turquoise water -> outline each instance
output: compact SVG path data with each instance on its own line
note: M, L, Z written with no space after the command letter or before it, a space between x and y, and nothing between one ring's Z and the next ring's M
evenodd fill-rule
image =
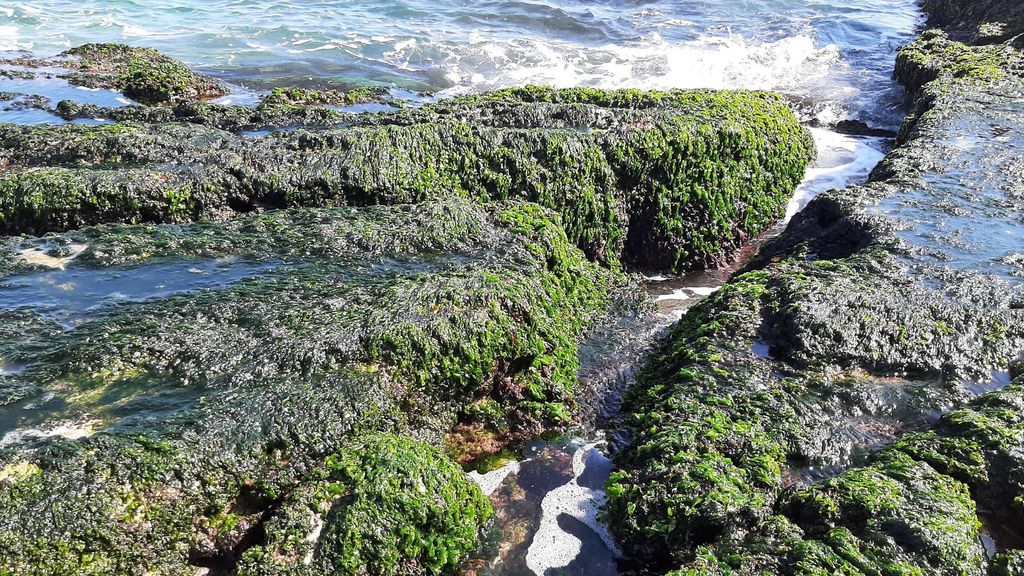
M380 84L418 91L460 93L528 83L614 87L737 87L777 89L804 99L804 113L826 122L850 116L892 126L899 120L902 94L890 81L894 47L909 40L920 19L915 0L853 0L846 2L813 2L790 0L608 0L589 2L573 0L462 1L458 0L371 0L311 2L280 0L162 0L156 3L130 0L83 0L72 4L56 0L35 0L0 8L0 50L49 55L83 42L106 41L152 46L236 84L260 90L276 85Z

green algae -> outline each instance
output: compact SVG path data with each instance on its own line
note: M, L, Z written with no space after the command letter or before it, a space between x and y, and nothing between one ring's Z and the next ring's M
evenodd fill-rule
M1019 380L1004 389L984 395L965 408L945 414L930 431L912 434L900 439L890 449L908 454L969 486L976 500L984 506L986 515L1001 523L1011 526L1020 525L1024 520L1024 461L1019 453L1024 443L1024 391Z
M923 33L913 42L900 49L897 56L895 77L912 93L916 94L927 84L935 80L965 82L989 82L1002 80L1011 74L1012 66L1019 56L1018 51L1008 45L1001 44L972 46L954 40L943 30L933 29Z
M688 561L680 574L750 574L767 572L781 574L1013 574L1017 552L1012 550L998 556L990 566L979 540L979 514L1012 527L1020 524L1019 491L1024 436L1020 435L1020 412L1006 407L1017 407L1024 398L1019 381L1004 389L981 396L964 408L947 414L927 432L911 434L885 448L865 467L852 469L822 482L783 493L773 509L778 515L765 520L739 539L721 541ZM986 422L986 426L964 426L963 422Z
M692 574L974 574L1001 573L1015 558L1011 552L990 561L981 545L979 516L1006 527L1020 525L1020 383L971 401L963 380L986 381L993 367L1004 367L1024 349L1016 291L1005 283L968 268L931 263L929 247L905 241L898 231L911 227L870 206L884 202L913 204L905 218L946 216L945 206L925 208L935 174L955 170L973 157L955 148L954 139L978 131L983 140L1003 117L986 106L1018 96L1019 53L1014 42L996 43L992 37L1006 29L989 27L973 41L958 31L928 32L900 53L896 74L918 101L902 132L900 144L873 173L869 184L821 195L717 293L691 309L641 371L625 402L625 424L633 443L615 458L619 468L609 481L606 517L628 552L651 573ZM987 177L1009 184L1014 169L988 164ZM850 422L879 431L865 438L849 434ZM924 425L932 411L948 412L933 426ZM859 442L887 444L880 452L854 446ZM993 182L959 184L984 193ZM963 11L1000 2L963 2ZM959 115L979 120L960 123ZM926 201L914 203L919 190Z
M269 107L286 106L300 108L315 105L349 106L363 103L378 102L387 97L388 89L380 87L364 87L347 91L331 90L314 90L299 88L276 88L269 94L261 99L260 107Z
M614 267L621 261L640 267L676 271L727 262L741 244L763 231L780 215L814 150L810 138L780 96L755 92L680 91L663 93L585 92L532 88L530 102L500 96L443 102L420 109L362 116L349 126L248 137L190 124L127 124L111 127L5 128L3 154L13 167L0 181L0 228L8 233L61 231L104 222L175 222L224 217L265 207L389 204L462 196L483 201L526 199L557 211L571 240L591 258ZM187 116L159 119L187 121Z
M118 44L87 44L65 51L60 56L78 58L73 64L79 72L71 81L95 86L109 82L109 86L121 90L128 97L144 103L157 103L188 99L195 100L225 95L225 89L217 82L194 72L184 64L148 48L136 48ZM64 67L70 64L66 61L59 61ZM105 81L104 75L110 75L109 81ZM85 78L83 74L93 74Z
M36 421L16 423L15 432L90 418L91 433L81 438L27 436L2 449L9 471L0 482L0 548L11 574L80 573L130 573L191 574L201 569L254 573L450 573L475 543L477 532L490 513L486 501L457 465L433 447L458 423L471 425L499 410L519 435L558 424L575 403L578 342L627 280L590 262L569 243L554 214L537 206L511 202L486 208L466 202L439 202L416 206L288 210L240 218L225 224L201 223L185 226L105 226L47 240L88 244L73 266L103 268L213 255L282 262L273 273L222 287L103 308L82 326L45 335L15 330L5 334L4 348L27 367L12 378L34 385L21 389L22 400L40 402ZM483 403L494 407L484 413L472 408Z
M267 543L246 551L240 562L237 574L429 574L454 573L462 559L475 548L478 528L492 513L490 503L471 480L439 451L429 446L396 436L374 435L355 441L326 458L324 469L298 494L293 494L283 506L286 510L267 525ZM309 538L309 510L326 511L326 522L314 549Z

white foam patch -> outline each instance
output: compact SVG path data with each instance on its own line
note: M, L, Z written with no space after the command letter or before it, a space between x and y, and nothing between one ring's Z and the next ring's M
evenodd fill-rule
M802 182L798 187L788 205L784 221L787 222L816 196L830 189L842 188L852 183L866 180L871 171L884 157L882 150L883 139L872 137L853 137L818 128L810 128L818 151L818 156L814 164L809 167Z
M0 440L0 448L19 444L27 440L36 439L42 439L54 437L61 437L72 440L84 438L94 434L97 421L86 421L82 422L72 422L60 424L51 428L28 428L6 432Z
M478 484L485 495L490 496L496 491L510 474L514 474L519 472L521 463L517 461L513 461L498 469L482 474L477 471L471 471L467 474L469 478Z
M550 569L568 566L582 551L582 543L577 537L562 530L558 523L558 517L564 514L574 517L596 533L615 557L621 557L622 553L607 527L598 520L598 513L607 497L604 491L582 486L577 482L585 467L584 458L589 451L596 450L596 444L589 444L575 451L573 458L573 468L574 478L566 484L557 488L546 494L541 504L542 517L526 556L527 567L536 575L543 575Z
M143 37L154 36L155 33L139 26L129 25L124 25L122 28L122 33L124 37Z
M657 302L672 300L686 300L690 299L689 288L679 288L668 294L659 295L653 299Z
M69 247L69 254L65 256L56 257L48 255L46 247L32 247L18 252L17 256L26 263L53 269L63 269L87 248L87 244L71 244Z
M674 88L739 88L772 90L813 95L815 100L824 104L813 112L818 120L828 124L846 117L847 113L838 103L851 100L859 94L859 88L834 81L837 74L848 69L836 45L819 45L811 34L799 34L769 42L754 40L731 34L706 35L690 41L666 41L657 33L625 45L607 44L597 47L546 38L495 39L475 32L467 45L454 45L446 42L403 40L382 55L381 62L403 69L418 69L427 53L437 59L445 77L454 85L441 95L473 93L527 83L562 87L591 86L605 88L669 89Z
M692 287L686 288L695 294L704 297L709 296L719 290L722 286L711 286L707 287Z

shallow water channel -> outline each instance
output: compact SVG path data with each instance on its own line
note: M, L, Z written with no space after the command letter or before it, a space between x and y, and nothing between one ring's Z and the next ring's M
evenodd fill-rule
M501 467L486 472L470 471L470 476L477 481L496 507L496 518L489 543L481 550L480 558L469 563L467 573L492 576L616 576L629 566L599 514L606 497L604 485L614 467L610 458L618 443L627 441L614 427L623 392L631 383L632 374L661 335L700 300L711 295L756 252L760 242L781 231L787 221L816 196L824 191L864 181L883 156L889 142L883 138L847 136L824 130L812 129L819 155L791 200L785 219L756 242L746 247L737 261L729 267L692 273L678 277L651 276L643 282L655 305L655 312L648 318L634 320L617 330L600 330L581 349L581 384L587 395L603 398L590 425L552 438L539 438L518 448Z

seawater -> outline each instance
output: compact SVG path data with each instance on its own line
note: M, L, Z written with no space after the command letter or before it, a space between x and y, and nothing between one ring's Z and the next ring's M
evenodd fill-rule
M252 90L281 85L385 85L408 90L456 94L530 83L572 86L663 88L758 88L778 90L806 100L806 113L826 123L848 116L891 127L899 121L902 92L889 81L896 47L910 39L921 18L915 0L853 0L846 2L791 0L512 0L366 0L309 2L282 0L83 0L73 3L56 0L34 0L0 6L0 51L50 55L84 42L116 42L155 47L198 68Z

